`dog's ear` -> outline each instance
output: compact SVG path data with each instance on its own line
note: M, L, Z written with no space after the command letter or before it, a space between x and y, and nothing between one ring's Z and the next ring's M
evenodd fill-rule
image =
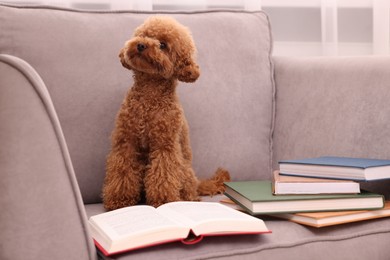
M186 59L181 65L176 73L178 80L184 82L195 82L198 78L200 75L200 69L193 59Z
M125 59L125 54L126 48L122 48L119 54L119 56L122 66L130 70L132 69L127 63Z

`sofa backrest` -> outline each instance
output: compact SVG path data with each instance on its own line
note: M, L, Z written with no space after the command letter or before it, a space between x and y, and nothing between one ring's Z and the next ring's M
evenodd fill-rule
M276 170L280 160L322 156L336 156L390 159L390 58L386 56L374 56L370 57L337 57L297 58L279 57L274 59L275 69L276 97L276 109L275 128L273 138L273 166ZM390 196L390 180L361 184L364 188Z
M119 51L127 40L132 36L134 29L153 13L145 12L94 12L58 9L46 7L27 7L17 8L0 5L0 53L14 55L28 62L41 76L51 96L62 126L83 198L85 203L99 202L102 184L105 173L105 159L110 147L110 134L114 126L114 119L126 92L132 83L131 72L122 67L118 58ZM202 178L209 176L220 166L227 168L235 180L271 178L271 140L273 124L273 97L274 93L273 74L271 59L272 42L268 18L263 12L225 11L206 11L204 12L187 12L163 13L174 17L191 30L198 50L197 60L201 68L201 75L198 81L192 84L180 83L178 90L190 128L190 135L194 158L193 166L198 176Z

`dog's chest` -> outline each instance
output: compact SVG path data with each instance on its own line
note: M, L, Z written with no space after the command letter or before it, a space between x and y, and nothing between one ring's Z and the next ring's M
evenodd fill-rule
M163 133L164 131L175 132L180 132L185 119L181 105L176 97L166 96L161 97L146 96L134 94L132 98L130 98L127 109L131 119L130 126L140 145L146 149L149 147L150 138L157 132Z

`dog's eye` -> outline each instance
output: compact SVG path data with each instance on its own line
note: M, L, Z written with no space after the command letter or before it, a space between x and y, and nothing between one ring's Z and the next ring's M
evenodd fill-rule
M160 42L160 49L166 49L167 48L167 44L163 42Z

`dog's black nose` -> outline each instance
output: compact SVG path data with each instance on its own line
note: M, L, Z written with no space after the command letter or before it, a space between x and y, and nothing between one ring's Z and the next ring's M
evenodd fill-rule
M137 43L137 48L138 52L141 52L146 49L146 46L144 44L140 43L138 45Z

